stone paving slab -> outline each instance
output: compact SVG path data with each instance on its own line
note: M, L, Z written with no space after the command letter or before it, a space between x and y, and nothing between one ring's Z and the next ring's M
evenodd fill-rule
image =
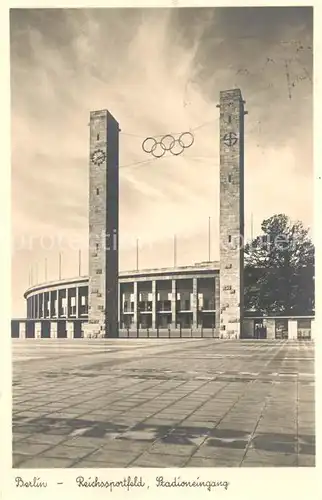
M130 467L315 467L314 343L309 342L285 341L228 341L216 339L182 339L66 340L13 340L13 468L27 468L84 467L89 468Z
M40 461L38 457L35 457L19 463L16 465L23 468L51 469L52 468L68 468L72 466L73 462L71 459L51 458L41 457L41 464L39 463Z
M271 467L291 467L298 466L298 456L294 453L277 453L273 452L249 450L246 456L241 465L244 467L262 467L266 466Z

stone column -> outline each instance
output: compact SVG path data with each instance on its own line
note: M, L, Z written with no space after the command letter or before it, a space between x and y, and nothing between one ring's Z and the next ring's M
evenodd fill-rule
M74 337L74 322L72 321L68 321L66 322L67 334L67 338L69 339L73 339Z
M50 293L48 292L44 294L44 318L48 318L50 315L50 309L49 311L50 303Z
M59 293L57 290L56 294L56 298L54 302L55 316L56 317L58 318L58 314L59 300Z
M76 296L75 300L76 312L76 317L78 320L79 316L79 309L80 311L79 304L79 287L76 287Z
M289 319L288 322L288 339L293 340L297 339L297 320L293 320Z
M248 318L243 320L243 338L253 338L254 334L254 320L252 319L248 319Z
M118 329L120 329L121 323L121 307L122 303L121 290L121 286L119 282L118 284L118 300L117 304L118 310L117 323L118 321Z
M263 324L263 326L266 326L267 335L267 339L275 339L275 319L264 319Z
M220 277L219 273L218 273L215 278L215 326L216 331L219 333L220 329Z
M137 330L139 326L138 323L138 282L136 281L134 281L133 286L134 302L134 306L133 325L134 329Z
M57 322L53 321L51 321L50 324L50 338L57 338L57 329L58 327Z
M26 337L26 323L24 322L19 322L19 338L21 339L25 339Z
M41 338L41 322L35 322L35 338Z
M54 301L53 297L54 297L53 293L55 292L51 291L49 293L50 300L49 298L49 305L50 303L49 310L49 317L52 318L53 318L54 314Z
M193 331L197 331L198 329L198 287L197 278L193 278L193 282L192 299L192 310L193 318L192 325Z
M32 298L32 317L34 320L35 316L35 312L36 314L35 307L35 295L33 295Z
M152 283L152 330L154 330L156 329L156 325L157 307L157 293L156 280L153 280Z
M176 330L177 326L176 314L177 304L177 292L176 279L173 279L172 282L172 290L171 305L171 309L172 319L171 328L174 330Z
M61 316L61 291L59 288L57 291L57 318L60 318Z
M48 295L48 316L50 319L51 315L51 293L49 290Z
M69 306L70 298L69 288L66 288L66 318L67 320L70 316L69 312L70 310Z
M43 313L42 317L45 318L47 317L47 303L46 294L44 291L43 296L43 302L42 309Z

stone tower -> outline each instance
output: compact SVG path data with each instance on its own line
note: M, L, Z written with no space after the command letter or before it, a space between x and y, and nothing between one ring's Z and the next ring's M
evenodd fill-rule
M244 102L239 88L220 92L220 220L220 336L227 338L238 338L242 337L243 309L243 299L244 295L243 284L244 254L243 250L244 234L244 109Z
M89 281L88 304L88 323L85 330L85 336L94 335L109 337L118 337L118 222L119 200L119 124L107 110L90 112L90 146L89 189Z

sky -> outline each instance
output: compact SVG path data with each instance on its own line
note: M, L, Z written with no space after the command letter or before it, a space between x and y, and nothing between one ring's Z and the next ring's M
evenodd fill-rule
M261 221L282 212L312 228L313 218L313 74L313 9L304 7L258 7L251 8L111 9L11 9L10 21L11 55L12 243L12 316L25 317L26 309L23 293L30 285L30 269L33 268L33 284L57 279L61 252L62 278L77 276L79 272L78 254L81 248L81 274L86 276L88 268L88 226L89 114L91 110L108 109L120 124L120 270L136 269L136 240L139 239L139 268L173 266L173 237L177 238L177 265L185 265L208 260L208 228L210 216L211 238L211 260L219 260L219 111L217 107L220 90L240 88L246 102L245 133L245 226L246 238L260 233ZM177 157L168 154L156 160L142 150L142 141L149 136L190 131L194 134L194 144Z

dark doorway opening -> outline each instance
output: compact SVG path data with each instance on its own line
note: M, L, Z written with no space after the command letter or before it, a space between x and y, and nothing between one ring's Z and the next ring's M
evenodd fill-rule
M41 324L41 338L50 338L50 322L48 321L42 321Z
M35 323L30 321L27 321L26 324L26 338L35 338Z
M82 336L82 325L80 321L75 321L74 324L74 338L81 338Z
M66 325L66 321L58 321L57 328L57 338L67 338L67 332Z
M265 326L264 325L262 320L256 320L255 318L254 325L254 338L257 339L266 339L267 337L267 327Z
M20 326L19 322L15 321L11 321L11 337L14 338L19 338L19 330Z
M204 312L201 317L202 325L203 328L208 329L214 329L215 327L215 315L214 313L210 313Z

